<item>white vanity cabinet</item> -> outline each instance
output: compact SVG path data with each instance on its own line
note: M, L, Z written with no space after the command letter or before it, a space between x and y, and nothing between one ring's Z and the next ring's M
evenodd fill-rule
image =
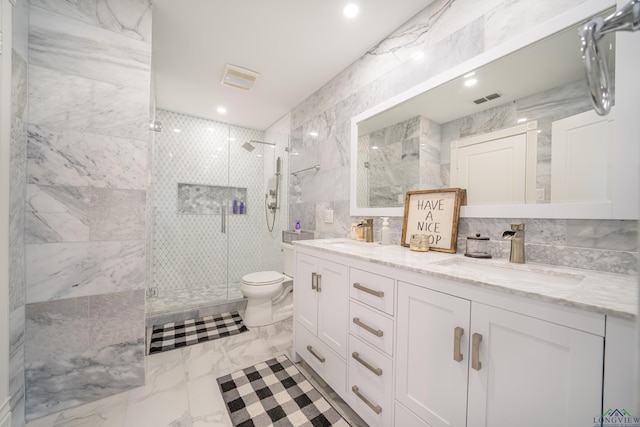
M499 308L406 283L400 282L398 286L398 330L396 364L396 400L416 415L415 425L440 426L494 427L529 426L582 426L591 423L601 410L604 340L602 336L509 310L509 306ZM407 417L403 408L396 414ZM553 320L561 319L564 314L560 313ZM541 317L547 314L543 308Z
M557 290L546 283L531 282L531 275L518 282L518 275L530 271L521 266L514 269L513 281L496 285L487 271L472 279L455 269L456 263L441 264L451 268L422 266L423 258L400 247L363 246L361 256L329 249L341 245L310 241L296 246L294 305L294 350L372 427L486 427L595 426L604 411L619 409L638 414L634 368L635 327L631 309L617 310L622 318L603 313L616 309L598 299L611 289L616 291L616 301L636 300L636 294L627 291L635 284L634 279L592 272L566 272L560 269L557 274L581 275L586 285L560 282ZM442 262L444 254L432 254L433 262ZM607 280L615 282L615 286L599 287Z
M348 333L346 326L348 311L348 267L342 264L303 253L296 252L296 261L294 301L295 337L295 351L339 393L345 389L347 340Z

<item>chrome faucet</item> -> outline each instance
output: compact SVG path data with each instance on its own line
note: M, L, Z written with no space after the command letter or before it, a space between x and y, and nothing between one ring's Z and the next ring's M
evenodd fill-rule
M525 238L525 227L523 223L517 224L511 224L511 231L504 231L502 238L505 240L511 240L511 246L510 257L509 261L513 263L525 263L525 248L524 244Z

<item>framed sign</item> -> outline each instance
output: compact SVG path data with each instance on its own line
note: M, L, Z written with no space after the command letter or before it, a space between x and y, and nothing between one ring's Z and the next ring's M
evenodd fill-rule
M452 253L456 253L456 245L460 210L460 206L466 204L466 190L458 188L451 188L447 189L411 191L406 193L402 234L402 246L409 247L412 234L424 234L428 236L430 250Z

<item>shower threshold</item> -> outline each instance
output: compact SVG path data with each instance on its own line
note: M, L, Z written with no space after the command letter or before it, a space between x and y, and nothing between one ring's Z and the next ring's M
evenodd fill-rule
M179 321L236 310L243 310L246 304L246 300L236 284L230 284L228 289L205 288L193 288L169 290L162 290L157 297L147 297L146 302L146 320L147 326L175 321Z

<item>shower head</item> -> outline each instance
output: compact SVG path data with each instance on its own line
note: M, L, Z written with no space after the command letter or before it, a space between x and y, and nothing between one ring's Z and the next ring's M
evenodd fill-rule
M241 146L245 149L250 152L254 150L255 148L250 142L246 142Z
M261 144L273 146L275 149L275 143L266 142L262 141L255 140L251 140L247 142L245 142L242 146L243 148L250 152L254 150L256 147L252 145L252 143L257 144Z

